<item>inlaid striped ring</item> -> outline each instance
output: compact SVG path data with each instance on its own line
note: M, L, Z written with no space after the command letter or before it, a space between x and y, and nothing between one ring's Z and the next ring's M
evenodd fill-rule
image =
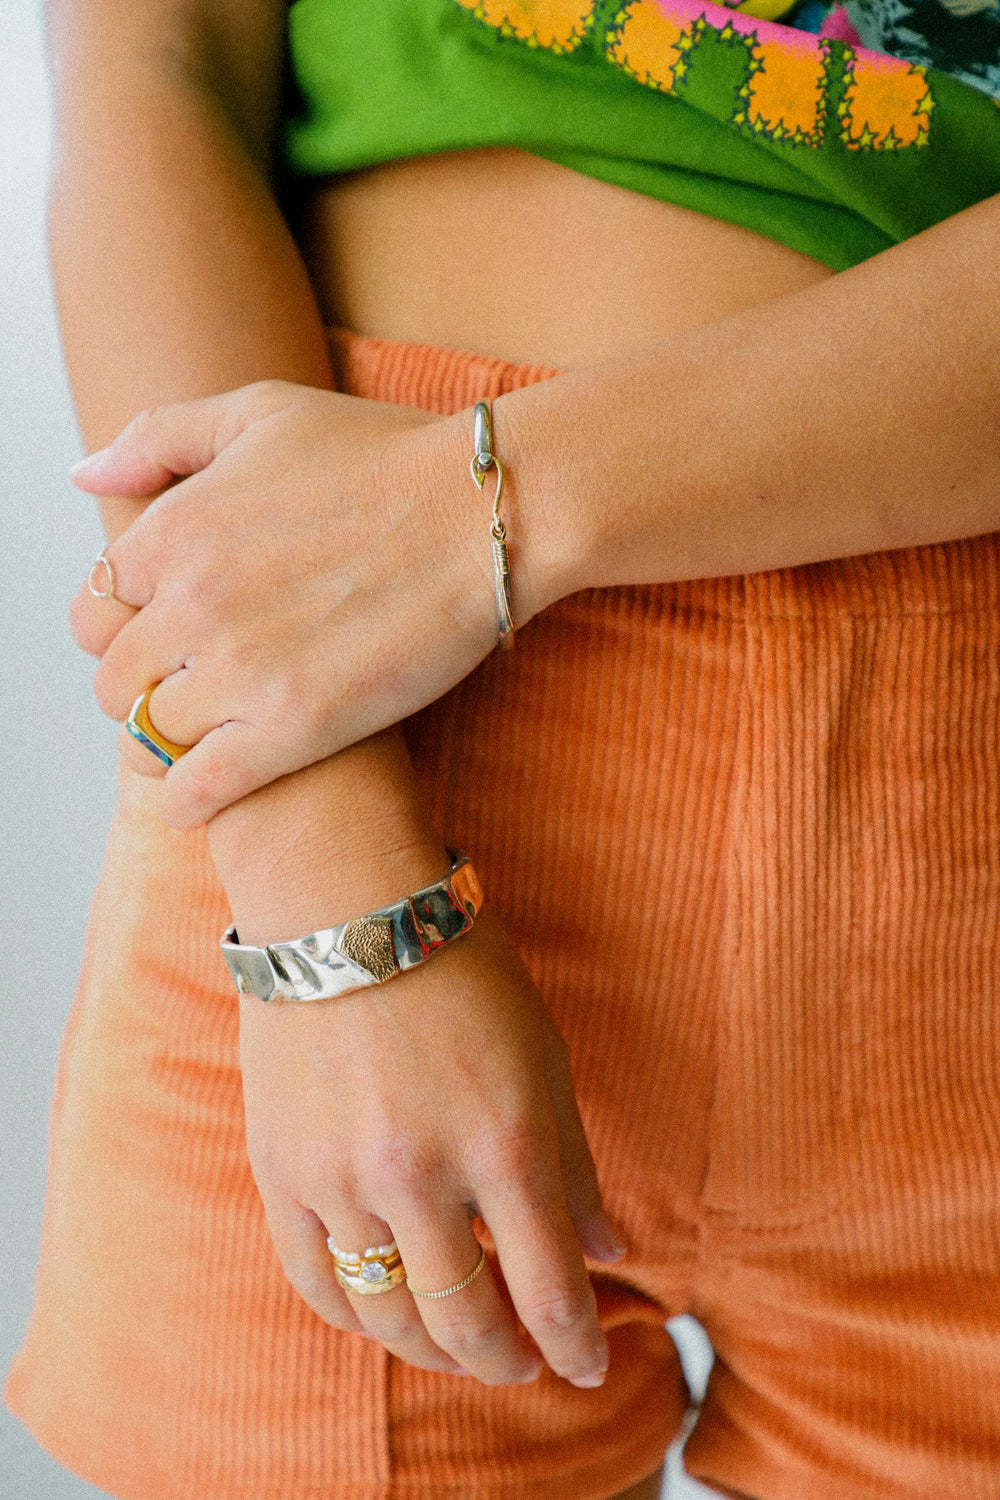
M153 684L136 701L125 723L125 727L129 734L167 766L171 766L192 747L168 741L158 732L151 722L148 711L148 701L157 684Z

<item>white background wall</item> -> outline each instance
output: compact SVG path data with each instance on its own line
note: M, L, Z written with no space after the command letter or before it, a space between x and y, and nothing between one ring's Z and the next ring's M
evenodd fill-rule
M86 913L112 802L115 732L99 715L90 697L90 662L75 648L67 628L67 604L101 545L93 505L70 487L65 472L80 450L64 378L47 281L43 227L43 194L49 137L47 91L41 41L40 0L0 0L0 594L0 1140L0 1366L7 1368L28 1312L43 1191L46 1118L57 1044L73 990ZM79 1500L99 1494L52 1463L4 1410L0 1416L0 1497L4 1500Z
M74 987L86 916L112 806L116 729L101 718L90 695L91 663L74 647L67 624L68 603L102 544L94 509L68 482L65 471L81 452L64 375L48 283L44 238L44 193L50 138L48 91L41 33L41 0L0 0L0 736L0 1141L0 1370L10 1363L28 1314L43 1195L46 1120L58 1042ZM42 1453L6 1410L0 1409L0 1500L92 1500L100 1493L68 1474ZM698 1377L703 1379L705 1358L690 1320L679 1320ZM673 1500L709 1492L675 1481Z

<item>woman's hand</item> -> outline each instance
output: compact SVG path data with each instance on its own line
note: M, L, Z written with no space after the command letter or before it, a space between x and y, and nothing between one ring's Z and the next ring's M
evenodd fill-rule
M226 395L149 411L73 473L78 485L94 492L134 498L160 494L134 524L108 548L116 598L98 600L83 587L73 604L78 643L102 658L94 684L101 707L123 721L137 697L155 682L148 713L161 736L192 749L167 774L163 816L178 828L193 827L260 786L329 755L415 712L466 676L496 643L488 497L477 490L468 471L473 449L470 416L447 418L280 382L263 382ZM538 598L515 552L515 603L519 623L557 594ZM164 773L155 758L128 740L131 764L148 775Z
M334 1327L365 1331L412 1365L472 1375L487 1383L512 1383L536 1379L544 1359L555 1372L581 1387L601 1384L608 1356L581 1250L602 1261L621 1255L603 1212L595 1173L575 1102L565 1049L522 964L487 915L467 934L418 970L336 1001L300 1004L241 999L241 1052L249 1153L277 1251L290 1281L314 1310ZM326 1238L351 1251L396 1240L411 1284L422 1291L441 1291L465 1279L480 1259L472 1218L483 1219L498 1252L476 1279L447 1298L414 1298L405 1285L362 1297L338 1286Z

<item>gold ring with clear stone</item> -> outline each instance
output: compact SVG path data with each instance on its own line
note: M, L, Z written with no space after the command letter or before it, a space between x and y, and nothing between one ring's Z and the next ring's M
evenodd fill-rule
M361 1252L348 1251L338 1248L330 1235L326 1242L335 1263L335 1273L338 1283L347 1290L363 1295L381 1294L406 1281L406 1273L395 1240L386 1245L370 1247Z

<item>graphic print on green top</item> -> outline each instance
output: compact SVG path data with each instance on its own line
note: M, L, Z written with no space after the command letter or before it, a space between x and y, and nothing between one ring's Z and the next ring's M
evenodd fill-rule
M1000 190L1000 113L993 98L941 72L859 46L846 9L803 0L786 19L822 26L819 34L747 13L750 7L779 15L786 0L748 0L737 9L696 0L391 0L360 7L342 0L295 0L290 13L290 50L302 108L288 123L288 156L294 169L307 173L339 172L413 155L494 145L514 145L595 177L749 227L841 270Z

